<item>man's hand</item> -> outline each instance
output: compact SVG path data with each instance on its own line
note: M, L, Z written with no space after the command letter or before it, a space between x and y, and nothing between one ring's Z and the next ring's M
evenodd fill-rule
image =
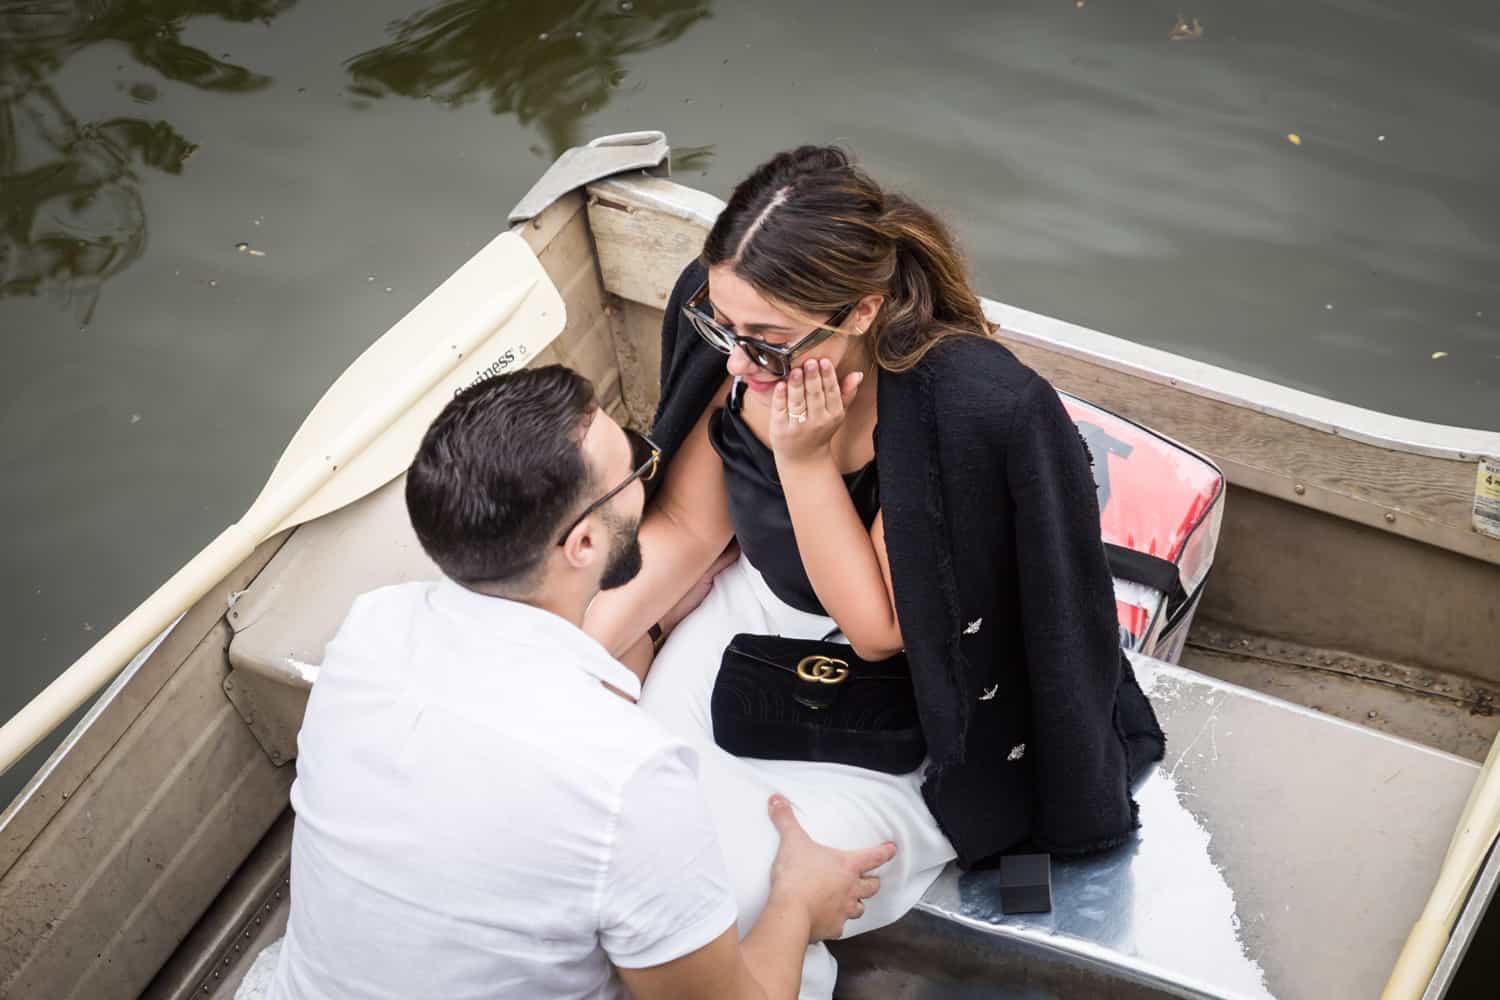
M866 900L879 892L880 879L869 873L894 858L897 846L889 842L875 847L846 851L825 846L812 840L795 817L791 804L780 795L772 795L768 807L771 820L780 837L780 845L771 870L771 898L794 902L805 910L810 928L810 941L836 939L842 932L846 921L863 916Z
M619 970L627 989L638 1000L792 1000L799 994L803 961L808 943L838 937L847 921L864 913L864 901L878 892L880 880L869 873L895 856L896 848L892 843L856 851L838 850L815 843L800 826L787 799L771 796L768 813L780 836L780 846L772 866L770 899L747 937L740 943L733 923L718 938L694 952L656 967Z

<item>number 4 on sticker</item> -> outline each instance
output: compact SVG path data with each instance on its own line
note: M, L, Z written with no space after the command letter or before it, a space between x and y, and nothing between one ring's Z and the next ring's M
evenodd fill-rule
M1500 539L1500 462L1493 459L1481 459L1478 464L1472 512L1472 522L1475 531Z

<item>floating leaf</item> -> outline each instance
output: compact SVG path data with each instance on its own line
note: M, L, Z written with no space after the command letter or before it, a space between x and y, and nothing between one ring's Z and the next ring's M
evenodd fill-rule
M1448 352L1444 351L1434 351L1430 357L1434 360L1439 360L1448 356Z
M1286 137L1291 144L1299 146L1302 144L1302 139L1300 135L1296 133L1289 133Z
M1174 24L1169 31L1168 40L1197 40L1203 38L1203 27L1197 18L1193 18L1190 22L1179 13Z

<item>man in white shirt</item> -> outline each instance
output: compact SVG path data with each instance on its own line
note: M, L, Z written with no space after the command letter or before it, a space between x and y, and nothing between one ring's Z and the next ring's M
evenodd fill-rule
M879 885L870 872L894 856L894 844L846 853L812 843L779 796L767 808L781 836L769 903L748 937L737 941L734 902L713 829L699 795L694 755L635 707L639 679L578 628L587 604L601 588L622 585L638 571L642 481L654 474L658 453L646 438L626 432L598 407L590 383L566 368L553 366L496 376L457 395L429 429L406 480L407 507L418 537L446 579L388 587L359 597L328 649L300 731L290 920L271 993L273 1000L536 998L750 998L795 996L807 944L836 936Z

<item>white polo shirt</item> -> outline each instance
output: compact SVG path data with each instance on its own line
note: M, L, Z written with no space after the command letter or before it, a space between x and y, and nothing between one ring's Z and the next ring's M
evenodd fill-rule
M735 923L735 905L720 850L699 791L693 753L600 681L637 696L638 679L582 631L548 611L475 593L447 580L390 587L359 597L326 653L299 737L298 775L290 795L295 811L290 920L271 992L272 1000L624 997L625 991L611 964L629 968L656 966L701 948Z

